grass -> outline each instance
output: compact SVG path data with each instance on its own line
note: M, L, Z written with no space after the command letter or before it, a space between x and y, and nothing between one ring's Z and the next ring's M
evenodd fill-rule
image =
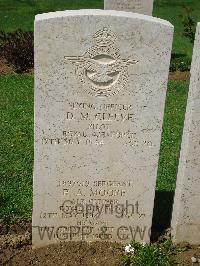
M33 77L28 75L0 76L0 90L1 94L0 105L1 134L0 147L1 156L0 161L0 201L3 208L0 208L0 217L31 217L32 203L32 177L33 155ZM167 96L161 147L157 183L157 190L162 191L171 191L175 189L176 176L184 117L185 108L186 104L188 83L181 81L170 81ZM34 16L39 13L54 11L59 10L89 8L103 8L103 0L17 0L0 0L0 29L11 32L19 28L26 30L33 30L33 26ZM190 59L192 55L192 45L187 38L183 36L183 28L180 16L183 12L183 2L188 6L193 7L194 11L193 16L196 21L200 21L200 9L199 0L154 0L154 16L169 20L175 27L175 31L173 47L173 52L178 56L188 56Z
M1 128L0 151L1 155L0 162L0 201L3 208L0 208L0 217L31 217L32 203L33 147L33 77L28 75L7 75L5 76L0 76L0 92L1 96L0 103L0 114ZM157 186L158 190L173 190L175 186L176 175L184 116L187 94L188 83L181 81L170 81L168 89L163 132Z
M185 1L181 0L155 0L154 9L154 16L170 21L174 26L175 28L174 36L173 49L173 53L174 53L181 56L188 56L191 60L192 56L192 51L193 45L187 38L183 36L183 27L180 16L184 14L184 8L183 10L184 5L189 6L187 7L192 7L194 10L192 14L193 18L196 22L200 22L200 7L199 0L189 0Z
M1 125L0 129L1 133L0 146L0 200L1 204L0 213L0 217L8 216L21 217L31 217L32 201L32 176L33 154L33 77L26 75L15 75L11 76L0 76L0 92L1 96L0 101L0 117Z
M26 30L33 30L33 26L34 16L39 13L62 10L72 9L95 8L103 9L103 0L37 0L0 0L0 30L4 30L8 32L11 32L19 28ZM200 21L200 9L199 0L190 0L186 1L180 0L154 0L154 10L153 15L167 20L171 22L175 27L175 31L173 47L173 53L177 54L177 56L188 56L191 60L192 54L192 45L189 40L182 35L183 29L180 16L183 12L183 5L191 6L194 10L193 16L195 21Z
M181 143L182 132L183 128L185 111L187 100L188 86L189 86L188 82L182 81L170 81L168 84L168 88L166 100L165 113L164 119L162 136L159 163L157 181L157 190L162 191L170 191L175 190L176 183L177 167L179 158L179 154Z
M79 9L96 8L103 9L103 0L46 0L0 0L0 22L1 28L9 32L13 31L19 28L26 30L33 30L33 25L34 17L36 14L49 12L62 10L75 9Z
M173 259L174 248L171 241L169 241L169 240L159 244L147 244L143 245L135 242L131 243L131 247L135 248L134 249L134 253L129 253L123 257L123 266L171 266L176 265L175 262L174 257Z

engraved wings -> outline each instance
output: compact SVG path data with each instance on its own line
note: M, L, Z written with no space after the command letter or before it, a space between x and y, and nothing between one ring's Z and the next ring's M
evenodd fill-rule
M102 62L98 60L92 58L81 56L74 56L70 57L65 57L66 59L70 61L77 67L85 70L86 75L89 79L95 83L101 83L105 85L105 83L107 83L106 85L109 85L109 83L112 83L118 74L130 65L136 64L138 61L135 60L119 59L114 60L114 59L109 62Z

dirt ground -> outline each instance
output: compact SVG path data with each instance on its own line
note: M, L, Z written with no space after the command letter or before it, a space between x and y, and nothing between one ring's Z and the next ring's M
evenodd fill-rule
M186 71L186 72L177 71L175 72L170 72L169 75L169 80L189 80L190 78L190 72Z
M52 245L37 249L32 249L31 242L31 226L30 222L24 223L20 222L20 224L16 224L8 227L4 224L0 224L0 266L27 266L31 265L36 266L88 266L122 266L122 257L124 254L124 246L118 243L100 242L87 243L85 242L64 242L58 245ZM200 246L191 246L184 242L183 244L178 246L179 251L174 254L177 264L181 266L196 265L200 265L200 263L192 264L191 258L194 257L200 260Z
M9 74L14 74L14 70L11 65L10 67L9 65L5 59L1 57L0 58L0 75Z
M200 246L193 246L193 247L187 244L184 244L184 242L181 246L186 249L185 251L177 253L175 257L177 264L177 265L184 266L199 266L200 264ZM192 257L196 258L199 262L194 263L193 264L191 259Z
M85 242L70 242L62 243L59 245L51 245L43 248L37 249L32 249L31 242L31 222L27 221L22 222L22 221L17 222L11 225L7 224L2 221L0 224L0 266L11 266L15 265L22 266L36 265L43 266L73 266L105 266L103 265L116 266L121 265L121 261L123 254L124 249L122 245L116 243L100 242L95 242L90 244Z
M9 64L4 58L0 56L0 75L12 74L16 74L14 67L10 65ZM29 69L27 72L27 73L32 74L34 73L33 69Z
M27 233L26 236L14 236L10 237L6 236L3 241L1 245L0 261L0 265L11 265L26 266L30 265L53 266L61 265L72 266L93 266L97 265L101 266L105 265L114 266L121 266L122 248L119 244L113 244L106 242L95 242L90 244L83 242L69 242L63 243L59 245L51 245L47 247L33 250L31 246L31 242Z

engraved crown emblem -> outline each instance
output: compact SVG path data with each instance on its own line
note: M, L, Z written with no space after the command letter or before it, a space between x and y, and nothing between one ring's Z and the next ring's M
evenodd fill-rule
M108 97L113 95L124 88L128 80L128 67L139 62L135 60L121 58L119 49L117 45L117 38L115 34L110 30L104 26L104 28L96 32L93 37L95 44L91 47L81 56L65 56L65 60L66 59L72 63L75 67L75 73L78 79L87 93L95 96Z
M107 28L106 27L101 30L97 32L96 33L93 37L93 38L95 41L97 45L101 46L105 46L114 44L115 40L116 40L116 36L114 35L112 31L111 31Z

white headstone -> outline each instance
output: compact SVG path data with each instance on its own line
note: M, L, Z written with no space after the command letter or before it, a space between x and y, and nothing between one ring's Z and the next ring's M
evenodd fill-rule
M200 55L200 23L198 23L193 53L193 58L191 70L191 78L188 99L185 120L184 130L182 140L182 144L179 165L176 188L173 211L172 222L171 224L174 242L178 243L186 241L191 244L200 244Z
M139 13L152 16L153 8L153 4L154 0L104 0L104 9L107 10L115 10L124 11L128 11L136 13Z
M138 14L114 11L92 10L83 10L49 13L36 16L35 27L35 148L34 171L33 241L34 247L62 241L70 241L85 240L89 241L100 240L128 242L133 239L148 243L151 226L156 178L164 108L172 41L173 33L173 26L166 21Z

